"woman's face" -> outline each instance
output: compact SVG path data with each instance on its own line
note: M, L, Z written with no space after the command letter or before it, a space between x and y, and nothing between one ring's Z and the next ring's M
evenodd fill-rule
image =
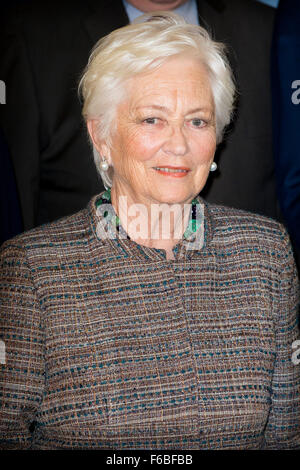
M141 74L131 79L127 84L127 99L117 108L117 129L112 140L114 147L110 150L104 145L100 150L114 166L113 190L116 194L129 196L135 203L188 203L200 192L205 185L216 148L215 115L213 98L206 69L196 59L177 57L169 60L162 66L156 70L146 74Z

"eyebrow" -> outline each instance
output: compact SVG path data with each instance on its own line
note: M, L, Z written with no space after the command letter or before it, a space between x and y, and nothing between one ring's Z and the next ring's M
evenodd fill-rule
M170 110L167 107L159 105L141 105L143 106L138 106L137 109L156 109L167 112ZM207 112L211 113L213 112L212 108L208 107L200 107L189 110L186 114L188 115L191 114L198 112Z

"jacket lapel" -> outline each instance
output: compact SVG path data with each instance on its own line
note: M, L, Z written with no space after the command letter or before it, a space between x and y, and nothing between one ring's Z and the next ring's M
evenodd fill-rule
M235 49L237 41L236 42L234 32L236 19L228 5L225 4L225 0L197 0L199 20L199 24L208 30L214 40L224 42L227 46L227 54L233 71L235 71L237 67Z
M215 39L216 32L222 31L222 24L223 14L226 9L226 6L223 0L197 0L198 13L199 19L199 24L212 33Z
M118 0L86 0L90 11L90 13L87 17L83 19L83 24L84 28L87 32L93 46L101 37L103 37L116 29L126 25L129 21L124 7L122 1Z

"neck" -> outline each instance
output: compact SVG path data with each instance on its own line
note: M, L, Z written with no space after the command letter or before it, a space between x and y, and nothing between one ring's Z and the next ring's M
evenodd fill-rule
M167 259L173 259L173 254L172 249L181 239L187 226L190 210L190 203L177 204L161 203L154 201L139 198L130 191L127 191L119 186L113 185L111 192L111 201L115 211L119 218L124 229L132 240L142 245L158 249L164 249L167 254Z

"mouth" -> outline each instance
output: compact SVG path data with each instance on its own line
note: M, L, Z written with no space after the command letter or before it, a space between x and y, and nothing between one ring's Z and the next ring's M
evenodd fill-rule
M156 171L160 174L166 176L174 177L178 178L186 176L190 171L190 169L186 167L177 167L169 166L166 166L162 167L154 167L155 172Z

